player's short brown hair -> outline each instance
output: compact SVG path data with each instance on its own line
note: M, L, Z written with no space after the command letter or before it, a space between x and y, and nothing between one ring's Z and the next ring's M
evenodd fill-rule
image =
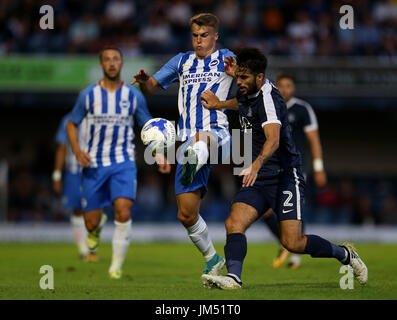
M288 79L292 81L294 84L295 82L295 77L291 74L286 72L282 72L277 75L276 83L283 79Z
M109 50L113 50L118 51L122 59L123 59L123 57L122 52L120 48L114 45L107 45L103 47L102 48L99 53L99 59L101 63L102 59L102 55L104 51Z
M190 26L192 27L193 24L197 24L199 26L209 26L214 28L215 32L218 32L219 26L219 20L217 16L211 13L201 13L194 16L190 19Z

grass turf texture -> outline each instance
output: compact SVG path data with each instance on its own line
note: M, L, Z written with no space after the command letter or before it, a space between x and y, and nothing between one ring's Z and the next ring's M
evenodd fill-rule
M123 278L119 280L110 280L107 273L111 257L111 244L102 244L98 251L101 260L96 263L81 262L77 257L77 248L72 244L9 244L1 243L0 248L0 299L90 299L191 300L224 300L303 299L397 299L397 278L395 277L397 249L397 245L371 244L356 244L359 253L369 268L369 280L366 286L361 286L354 280L354 290L342 290L339 285L341 264L334 259L314 259L307 255L303 256L301 269L290 270L284 265L278 269L272 269L271 263L278 250L277 244L249 244L242 275L244 286L243 290L224 291L216 289L207 289L202 287L200 277L205 265L202 257L193 245L173 243L134 244L130 246L123 270ZM54 269L54 290L42 290L39 286L40 279L43 275L38 272L42 265L51 265ZM223 244L216 244L217 251L223 254Z

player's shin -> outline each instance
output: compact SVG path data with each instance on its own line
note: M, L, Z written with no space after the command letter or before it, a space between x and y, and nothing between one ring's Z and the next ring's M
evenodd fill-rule
M198 221L192 226L187 228L187 231L190 238L195 245L204 256L206 262L210 261L216 253L211 239L209 233L208 228L205 222L200 215Z
M124 260L125 259L130 242L131 226L131 220L126 221L128 222L123 223L115 221L115 228L112 241L112 261L111 265L109 269L109 274L116 272L120 273Z
M305 254L309 254L313 257L322 257L329 258L333 257L337 259L343 263L346 263L348 259L348 253L344 247L336 245L316 235L307 235L307 240L306 247L304 251Z
M72 227L74 236L78 249L79 253L82 257L86 256L89 252L88 245L87 247L86 240L86 230L84 221L84 217L82 215L80 216L72 215L70 220L71 222Z
M245 235L241 233L233 233L227 235L226 244L224 248L225 255L226 259L226 264L228 272L228 275L234 276L235 279L239 282L241 282L241 277L243 262L247 253L247 240Z

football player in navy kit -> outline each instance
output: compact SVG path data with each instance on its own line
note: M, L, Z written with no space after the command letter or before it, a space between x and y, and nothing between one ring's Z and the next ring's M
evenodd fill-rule
M208 108L223 108L238 109L241 121L244 125L244 130L252 130L252 164L241 172L242 182L241 188L234 196L229 216L225 223L227 236L224 249L228 274L224 276L202 274L202 282L204 286L225 289L238 289L242 287L241 277L243 262L247 252L247 241L245 233L249 226L271 208L276 214L280 225L281 243L288 250L295 253L309 254L313 257L325 257L338 259L341 263L350 265L356 278L360 284L366 284L368 277L368 270L352 245L346 242L341 246L332 243L316 235L305 235L302 231L302 216L305 182L302 172L300 155L296 148L289 128L287 107L280 93L272 83L264 77L267 64L267 59L260 51L254 48L243 48L237 55L238 66L232 67L235 62L233 58L227 59L228 67L224 69L236 78L239 90L235 99L221 102L215 95L207 91L201 96L204 106Z
M292 75L285 73L280 73L277 78L276 85L286 103L288 114L288 119L293 139L297 149L301 154L303 175L306 179L308 169L307 152L307 144L309 145L313 166L313 176L315 184L319 188L325 187L327 179L323 163L322 150L318 126L317 117L310 104L305 101L294 96L296 90L295 81ZM279 231L276 223L277 219L274 213L270 213L264 219L264 221L275 236L279 239ZM278 255L272 264L274 268L280 267L286 260L290 252L281 246ZM292 254L288 267L294 269L299 268L301 261L301 256L298 254Z

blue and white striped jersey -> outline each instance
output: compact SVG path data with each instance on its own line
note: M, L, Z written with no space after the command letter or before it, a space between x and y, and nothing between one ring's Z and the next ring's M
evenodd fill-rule
M138 125L142 126L152 117L148 110L145 98L142 93L130 85L123 82L119 89L114 92L110 92L104 89L98 82L83 90L80 94L71 114L71 121L77 125L81 123L83 119L86 119L85 149L81 149L90 154L91 160L90 167L102 167L124 162L130 160L135 161L135 148L133 142L134 137L133 126L135 117Z
M206 90L211 90L222 101L228 100L232 88L233 78L227 75L224 71L224 59L229 56L235 57L234 53L226 49L216 50L216 51L208 57L204 59L198 59L193 51L185 53L180 53L167 62L153 77L158 81L162 88L167 89L174 81L179 81L178 107L180 116L178 124L178 135L181 140L184 141L199 131L208 131L215 128L223 128L228 129L228 122L227 117L223 110L209 110L203 107L200 100L201 93Z
M76 174L81 172L81 168L77 161L75 156L70 145L67 137L66 126L67 123L70 118L71 113L70 112L64 116L61 121L58 127L55 139L56 143L66 145L66 150L65 169L71 173ZM78 128L79 132L79 145L84 149L85 137L85 130L86 126L85 123L85 119L81 123Z

